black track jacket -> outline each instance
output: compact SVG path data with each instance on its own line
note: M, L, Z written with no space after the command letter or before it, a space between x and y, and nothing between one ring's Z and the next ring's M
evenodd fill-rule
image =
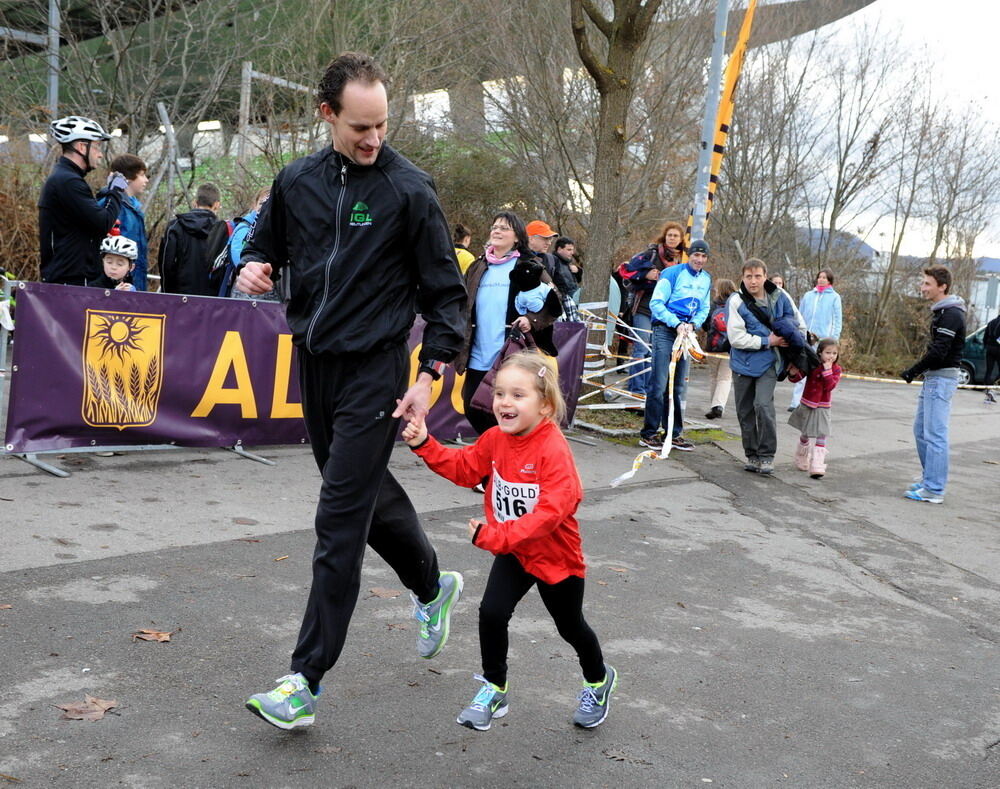
M426 322L420 360L451 361L462 346L466 295L447 224L430 177L385 144L372 166L359 166L330 147L289 164L278 173L241 256L241 262L269 262L276 271L288 267L291 278L291 296L286 313L295 344L314 354L366 352L405 340L418 310Z
M102 239L114 225L120 212L123 192L116 190L110 191L103 207L98 204L81 168L65 157L61 155L42 188L38 204L41 268L42 282L82 285L95 280L103 274L99 248Z

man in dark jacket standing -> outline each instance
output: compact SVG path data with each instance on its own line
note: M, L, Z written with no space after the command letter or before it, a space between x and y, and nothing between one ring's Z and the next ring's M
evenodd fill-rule
M42 188L38 204L41 270L42 282L82 286L97 280L103 273L99 249L101 241L113 226L118 216L127 182L120 173L110 173L107 185L107 199L103 206L99 205L84 177L103 161L102 144L111 138L98 123L90 119L78 116L70 116L51 122L50 133L62 147L62 154Z
M1000 372L1000 313L988 323L985 329L983 337L986 364L985 369L984 383L989 386L995 383Z
M237 288L252 295L269 291L274 272L291 271L291 296L286 313L297 349L304 418L322 481L315 522L317 537L310 594L289 673L272 692L252 695L245 706L264 720L284 730L313 723L320 680L339 658L356 601L366 543L382 556L412 593L418 626L418 655L428 659L440 652L448 636L450 613L462 590L461 574L438 571L437 557L404 490L387 470L400 416L421 421L429 408L431 385L462 347L465 292L445 219L429 176L384 143L388 113L385 77L380 67L365 55L345 53L331 63L319 84L318 110L331 129L332 146L285 166L275 179L243 254ZM407 338L418 309L425 321L419 372L410 388Z
M210 286L208 263L206 259L206 243L210 232L218 221L217 213L221 205L220 190L211 182L198 186L193 211L176 215L167 228L159 250L158 261L161 278L161 292L192 295L215 296L218 291Z
M964 347L966 306L963 298L949 294L952 283L951 271L942 265L924 269L920 290L923 297L932 302L930 338L924 357L900 374L908 384L921 373L925 377L919 395L913 430L922 470L921 481L913 484L904 494L907 499L936 504L942 504L949 471L949 449L948 432L951 404L958 385L959 366Z

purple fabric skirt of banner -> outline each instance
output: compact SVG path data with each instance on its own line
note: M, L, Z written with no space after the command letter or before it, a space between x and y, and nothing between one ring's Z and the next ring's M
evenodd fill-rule
M300 401L295 350L281 306L275 303L27 283L17 293L16 327L5 443L7 453L59 450L73 447L146 445L213 446L295 444L307 442ZM432 433L442 439L474 435L462 412L461 379L450 368L432 390L433 403L427 422ZM584 324L560 323L556 327L561 383L569 405L574 408L579 392L586 333ZM414 377L423 324L418 316L409 338Z

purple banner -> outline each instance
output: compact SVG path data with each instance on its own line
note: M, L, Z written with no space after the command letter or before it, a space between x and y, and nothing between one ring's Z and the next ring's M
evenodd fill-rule
M17 294L16 328L5 444L7 452L31 452L87 446L155 445L212 446L306 443L293 348L282 306L272 303L28 283ZM450 369L434 384L428 426L435 435L443 439L474 435L463 415L460 378ZM556 324L561 383L572 413L579 393L585 343L584 324ZM413 378L424 324L418 319L410 335Z

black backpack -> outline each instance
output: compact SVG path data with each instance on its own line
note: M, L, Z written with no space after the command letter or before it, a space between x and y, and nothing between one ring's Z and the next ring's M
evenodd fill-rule
M241 217L237 217L232 220L219 220L212 227L206 239L204 251L204 263L208 271L209 281L212 295L218 294L221 288L229 259L229 241L238 223L245 220Z

